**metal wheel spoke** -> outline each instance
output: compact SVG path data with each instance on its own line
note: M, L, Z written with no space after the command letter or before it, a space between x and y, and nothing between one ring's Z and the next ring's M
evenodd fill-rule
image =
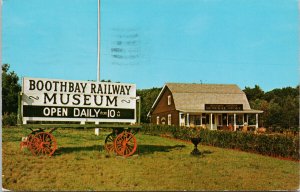
M108 151L108 152L112 152L114 150L114 146L112 144L108 144L107 143L106 148Z
M45 148L45 152L50 153L51 153L51 149L47 148Z
M115 149L117 153L118 154L122 156L127 157L131 155L136 151L137 145L136 140L133 134L129 132L124 132L120 134L119 134L116 139L114 143L115 145Z
M45 149L43 147L42 150L41 149L43 156L45 153Z
M115 152L114 142L115 140L115 133L112 133L108 135L105 140L105 146L104 144L105 149L108 153L112 153Z
M133 140L131 140L126 143L130 145L131 145L135 143Z
M127 148L131 150L135 147L134 146L128 145L127 144Z
M113 140L112 136L111 138L110 136L108 139L109 142L112 142Z
M127 142L131 140L133 136L134 135L129 135L131 136L127 138Z
M56 141L54 137L49 133L45 132L41 132L37 134L36 134L34 138L32 139L31 150L33 154L38 155L47 155L51 156L55 151L57 149L56 145Z
M42 148L39 148L38 150L38 154L39 156L42 151Z
M43 143L45 140L45 134L42 134L42 139L41 139Z
M131 150L130 150L127 146L125 150L126 154L129 154Z

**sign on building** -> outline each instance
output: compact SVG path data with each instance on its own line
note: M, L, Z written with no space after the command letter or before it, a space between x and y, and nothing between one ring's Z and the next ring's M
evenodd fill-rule
M205 110L218 111L242 111L243 109L243 104L205 104Z
M84 81L59 80L53 79L31 78L23 77L22 96L22 111L23 123L25 124L29 121L78 121L83 122L87 121L99 123L100 122L117 122L136 123L136 84L115 83Z

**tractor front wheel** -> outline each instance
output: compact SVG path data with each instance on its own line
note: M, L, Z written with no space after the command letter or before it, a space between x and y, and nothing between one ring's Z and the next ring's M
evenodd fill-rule
M114 145L114 141L116 137L116 134L114 133L112 133L108 135L105 140L105 144L104 146L105 150L109 153L113 153L115 152Z

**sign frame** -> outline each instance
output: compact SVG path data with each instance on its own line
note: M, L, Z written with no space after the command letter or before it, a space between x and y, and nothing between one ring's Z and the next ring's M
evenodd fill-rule
M136 95L136 85L127 83L98 82L90 81L65 80L59 79L33 78L27 77L22 77L22 90L19 103L20 109L21 122L26 125L28 121L77 122L84 124L87 122L95 122L95 124L103 123L128 123L135 124L137 120L137 114L136 104L139 99Z

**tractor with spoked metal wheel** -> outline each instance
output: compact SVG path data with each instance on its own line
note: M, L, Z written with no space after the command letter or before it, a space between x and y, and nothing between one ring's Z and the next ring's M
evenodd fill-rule
M24 138L20 145L21 148L27 147L33 155L41 155L52 156L58 148L56 140L52 133L59 128L77 128L81 127L88 128L109 128L113 131L105 138L104 147L107 152L126 157L133 155L137 149L137 142L135 135L140 129L140 108L141 110L140 98L136 96L136 88L135 84L114 83L82 81L59 80L53 79L29 78L23 78L23 82L22 91L19 96L18 124L23 127L31 130L30 134ZM137 103L139 108L137 111Z

